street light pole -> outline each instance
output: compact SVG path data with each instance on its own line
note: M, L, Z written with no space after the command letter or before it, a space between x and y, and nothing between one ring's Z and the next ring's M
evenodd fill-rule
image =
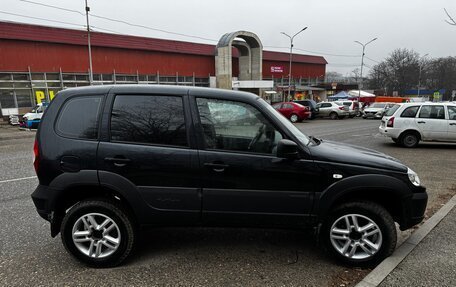
M85 0L85 8L86 14L87 30L88 46L89 64L89 84L92 85L93 83L93 78L92 63L91 46L90 35L89 16L88 14L90 10L90 6L89 8L88 5L87 0Z
M429 54L426 54L421 57L420 57L419 61L418 65L419 63L419 74L418 89L418 94L417 96L419 99L420 95L421 79L422 67L421 63L421 59L422 59L428 55Z
M305 27L292 36L289 35L284 32L282 32L280 33L286 36L290 39L290 46L289 65L289 75L288 92L288 97L290 96L291 88L291 79L292 63L292 59L293 41L294 37L308 28L309 27Z
M365 47L370 43L378 39L376 38L375 38L364 44L358 41L354 41L354 42L359 44L363 47L362 54L361 69L360 73L359 90L358 101L360 100L361 84L362 86L363 77L362 79L363 73L363 68L364 64L363 61L365 53Z

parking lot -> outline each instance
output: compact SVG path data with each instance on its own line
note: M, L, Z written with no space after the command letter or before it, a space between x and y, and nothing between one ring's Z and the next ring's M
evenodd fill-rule
M32 164L32 136L22 137L19 133L18 138L11 137L0 140L0 286L46 285L125 286L301 286L341 286L366 272L339 266L318 247L311 232L255 229L191 229L163 228L150 231L142 236L140 249L125 264L118 268L97 270L84 267L66 253L59 237L51 238L48 224L37 215L30 196L37 183ZM454 180L456 144L426 143L414 149L405 149L397 146L389 139L378 134L379 121L355 118L340 120L320 119L298 123L297 127L309 135L313 135L324 140L332 140L361 146L377 150L397 158L415 170L429 191L429 211L437 209L449 196Z

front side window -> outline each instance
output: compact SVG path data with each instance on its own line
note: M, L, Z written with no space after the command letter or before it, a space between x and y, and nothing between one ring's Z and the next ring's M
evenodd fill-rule
M415 118L417 113L419 109L419 106L412 106L407 108L402 112L402 113L400 117L407 118Z
M176 146L188 146L187 141L184 112L182 97L174 96L140 95L117 95L114 101L111 118L111 140L113 141Z
M322 103L321 106L321 108L327 108L332 106L331 103Z
M444 106L439 106L423 105L421 109L419 114L419 118L439 119L445 119L445 117Z
M271 154L275 154L277 143L283 137L264 116L255 108L245 103L223 100L197 98L197 103L200 120L203 129L206 148L214 149Z
M72 138L89 139L96 139L98 136L98 120L101 108L102 96L85 96L81 97L72 98L66 102L61 110L59 117L56 124L56 129L59 134ZM43 108L39 107L36 112Z

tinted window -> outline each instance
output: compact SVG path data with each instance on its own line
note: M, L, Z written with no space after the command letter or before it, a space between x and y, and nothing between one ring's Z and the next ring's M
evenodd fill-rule
M452 120L456 120L456 106L448 106L449 119Z
M213 149L261 153L266 153L268 154L275 153L278 141L282 139L282 135L271 125L256 108L244 103L230 101L210 99L198 98L197 102L200 120L203 128L206 148Z
M64 136L85 139L96 139L98 135L98 116L100 112L102 100L102 96L86 96L84 97L78 97L70 99L66 102L61 110L60 115L57 121L56 128L57 132Z
M282 104L280 103L276 103L278 104L274 104L272 107L277 110L278 108L279 110Z
M420 111L419 117L422 118L441 119L445 119L444 106L437 106L423 105Z
M329 103L322 103L321 106L321 108L325 108L333 106Z
M391 116L399 109L400 105L394 105L386 111L385 116Z
M291 104L284 104L283 107L285 109L293 109L293 105Z
M412 118L416 117L416 115L419 109L419 106L413 106L405 109L402 113L400 117L408 118Z
M183 104L181 97L171 96L157 96L151 95L129 96L121 96L116 96L113 107L111 119L111 140L116 141L181 146L187 146L187 140Z

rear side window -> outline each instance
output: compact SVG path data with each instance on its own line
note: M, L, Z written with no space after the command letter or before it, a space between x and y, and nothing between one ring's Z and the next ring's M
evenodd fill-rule
M415 118L417 113L419 109L419 106L412 106L405 109L400 116L400 117L405 118Z
M128 96L118 95L115 99L112 111L111 120L111 140L114 141L177 146L188 146L187 139L184 114L183 101L182 97L177 96L135 95Z
M100 112L102 100L102 96L84 96L82 97L78 97L72 98L65 103L60 112L60 115L56 124L56 130L60 135L73 138L88 139L97 139L98 135L98 120Z

